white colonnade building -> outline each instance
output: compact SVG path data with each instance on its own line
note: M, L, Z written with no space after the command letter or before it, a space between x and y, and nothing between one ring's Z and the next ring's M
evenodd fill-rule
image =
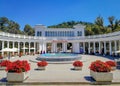
M90 54L92 53L107 54L111 55L114 53L112 52L119 51L120 49L120 31L106 34L99 35L85 36L85 29L84 31L85 26L78 24L74 26L72 27L74 28L47 28L46 26L42 25L35 25L34 30L35 28L35 36L28 36L17 34L13 34L2 32L0 32L0 50L4 49L5 48L16 48L19 50L18 53L18 54L22 51L25 55L26 51L27 53L31 53L31 49L34 54L37 52L38 53L45 52L49 53L62 52L82 53L86 53ZM2 55L4 55L4 52L1 52Z

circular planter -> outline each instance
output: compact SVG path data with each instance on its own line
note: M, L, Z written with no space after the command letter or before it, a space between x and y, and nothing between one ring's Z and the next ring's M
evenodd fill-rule
M38 69L41 70L45 70L45 66L41 67L42 66L38 66Z
M74 66L74 69L77 70L82 70L82 67L80 67Z

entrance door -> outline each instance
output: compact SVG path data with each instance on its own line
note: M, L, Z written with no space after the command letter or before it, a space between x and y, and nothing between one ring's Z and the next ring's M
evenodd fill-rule
M62 52L62 43L57 43L57 52Z

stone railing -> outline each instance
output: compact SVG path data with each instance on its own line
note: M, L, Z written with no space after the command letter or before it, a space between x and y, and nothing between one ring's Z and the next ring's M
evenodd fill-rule
M0 36L9 37L17 38L21 39L25 39L36 40L41 40L39 39L44 40L86 40L84 39L88 40L86 39L91 39L104 38L116 36L120 36L120 31L116 32L110 33L107 34L97 35L88 36L78 37L41 37L33 36L29 36L18 34L4 33L6 32L0 32Z

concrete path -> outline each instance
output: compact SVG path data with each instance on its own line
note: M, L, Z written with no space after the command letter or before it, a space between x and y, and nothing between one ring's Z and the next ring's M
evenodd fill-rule
M92 84L90 83L95 81L91 78L89 68L90 63L98 59L103 61L112 60L101 56L86 55L82 55L83 65L84 65L81 71L79 71L73 70L73 66L71 62L71 64L48 64L48 67L47 65L46 70L37 70L37 64L33 62L30 62L31 66L30 75L28 79L23 82L23 84L41 84L47 86L47 84L53 84L50 86L57 86L66 84L65 86L67 86L67 84L76 86L78 85L80 86L82 84L86 84L84 85L89 86L89 84ZM118 84L120 84L120 70L118 69L114 71L112 71L113 73L113 79L112 84L113 82L114 86ZM11 61L14 61L19 59L20 60L36 60L34 59L38 56L36 55L34 56L22 56L21 58L17 57L11 59ZM0 86L5 82L6 84L6 73L3 69L2 72L0 69L0 77L1 81L0 79L1 84Z

